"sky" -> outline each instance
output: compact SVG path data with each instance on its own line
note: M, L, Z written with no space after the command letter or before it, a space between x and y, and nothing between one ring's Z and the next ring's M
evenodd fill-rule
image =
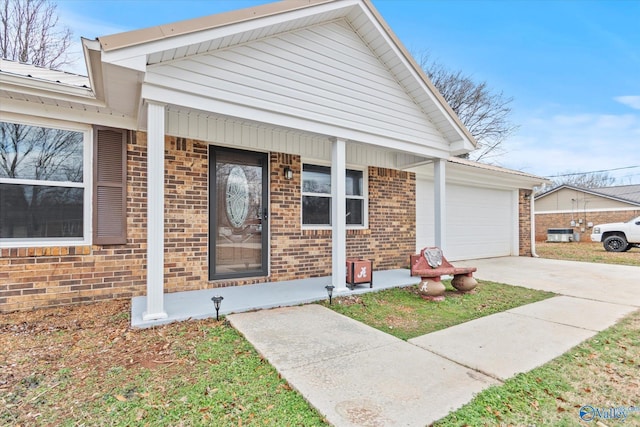
M582 172L605 171L616 180L615 185L640 184L640 0L372 0L374 5L408 50L418 57L424 51L451 70L459 70L479 82L486 81L491 90L513 98L511 120L520 127L503 145L506 154L491 160L494 164L545 177ZM269 3L269 0L200 0L188 1L152 0L56 0L61 21L74 31L77 65L68 70L86 74L81 54L80 37L90 38Z

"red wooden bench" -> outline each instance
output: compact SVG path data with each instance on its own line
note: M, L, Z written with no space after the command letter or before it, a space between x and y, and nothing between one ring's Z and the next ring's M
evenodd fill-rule
M478 269L474 267L455 267L445 259L440 248L434 247L427 247L422 250L420 254L410 256L411 275L421 277L420 292L425 299L434 300L443 300L445 287L441 282L441 276L446 275L453 276L452 282L452 286L460 292L468 292L472 290L477 286L477 281L473 278L473 274Z

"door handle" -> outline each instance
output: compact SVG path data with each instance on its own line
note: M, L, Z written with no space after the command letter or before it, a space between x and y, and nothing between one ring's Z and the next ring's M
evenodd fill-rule
M268 210L265 206L265 208L263 208L263 220L267 220L268 218Z

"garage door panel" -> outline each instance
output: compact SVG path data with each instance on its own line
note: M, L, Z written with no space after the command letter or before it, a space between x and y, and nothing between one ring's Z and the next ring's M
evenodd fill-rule
M451 260L471 259L511 255L512 237L515 221L519 220L514 212L512 191L448 184L446 190L447 206L447 251L446 256ZM432 246L435 240L434 234L433 181L419 179L417 189L417 213L416 218L417 224L417 247Z

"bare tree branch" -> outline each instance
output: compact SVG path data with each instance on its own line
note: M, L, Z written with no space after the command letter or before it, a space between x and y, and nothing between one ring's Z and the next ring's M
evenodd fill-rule
M70 28L60 24L56 5L49 0L0 0L0 57L52 69L58 69L75 61L67 53L72 41L72 32Z
M606 172L575 173L567 173L553 179L552 189L553 188L563 185L571 185L584 188L597 188L611 186L616 183L616 178L611 176Z
M507 137L514 133L519 127L510 121L512 97L505 97L503 92L493 92L485 82L476 83L470 76L464 74L460 71L453 71L431 58L427 51L417 55L421 67L478 143L477 149L465 157L479 161L497 157L505 153L503 144Z

